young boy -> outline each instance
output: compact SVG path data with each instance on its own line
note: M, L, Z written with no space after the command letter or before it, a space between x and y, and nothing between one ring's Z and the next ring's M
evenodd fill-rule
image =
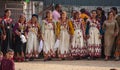
M6 56L1 62L1 70L15 70L15 67L13 59L14 53L15 52L11 49L10 49L8 50L7 51Z

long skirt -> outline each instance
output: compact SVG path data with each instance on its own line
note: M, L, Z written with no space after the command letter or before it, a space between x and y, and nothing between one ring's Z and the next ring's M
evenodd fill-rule
M114 50L112 49L114 44L115 39L114 35L107 32L105 32L104 37L104 52L105 56L111 56L111 52Z
M83 57L87 54L86 50L85 41L83 37L83 34L81 29L76 29L72 40L72 46L71 50L72 56L78 56Z
M88 47L87 46L88 50L89 56L94 57L100 57L101 55L101 44L100 33L98 29L94 27L91 27L89 31L89 36L90 36L87 43Z
M63 30L61 30L60 33L60 43L58 49L59 58L60 57L67 57L69 54L70 41L70 37L68 33L67 29Z
M44 43L43 50L45 54L49 54L49 56L55 55L54 54L55 51L54 50L55 39L55 35L53 30L51 29L52 30L48 29L46 31L45 29L44 39Z
M32 52L37 52L38 50L38 42L37 35L33 32L29 32L28 34L27 47L26 48L27 54L34 53Z

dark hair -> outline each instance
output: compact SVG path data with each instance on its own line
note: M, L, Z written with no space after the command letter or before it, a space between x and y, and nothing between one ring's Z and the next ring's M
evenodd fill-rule
M59 8L60 4L56 4L55 7L55 9Z
M96 10L92 10L91 13L96 12L97 14L97 11Z
M100 10L101 11L101 15L104 16L105 16L105 12L101 7L97 7L96 11L97 10Z
M96 11L97 10L103 11L101 7L97 7Z
M6 13L11 10L7 9L4 11Z
M79 12L77 10L74 14L73 18L76 19L78 17L76 17Z
M107 19L109 18L110 13L113 13L114 17L116 15L111 11L107 13L108 18Z
M47 12L46 10L45 16L46 14L45 18L48 18L47 14L51 12L50 11L49 9Z
M118 11L116 7L112 7L109 9L113 9L116 13L117 15Z
M15 52L11 49L9 49L8 48L7 53L10 52Z
M102 15L105 16L105 12L106 11L102 10Z
M81 13L85 13L86 12L85 8L83 8L80 10Z
M38 15L36 14L32 14L32 17L36 17L38 20Z

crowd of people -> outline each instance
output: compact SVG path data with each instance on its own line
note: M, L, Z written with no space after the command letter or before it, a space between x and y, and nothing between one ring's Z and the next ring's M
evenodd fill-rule
M120 15L118 15L118 12L116 7L111 7L106 17L104 10L100 7L99 7L95 10L91 10L93 11L89 12L85 9L81 9L80 11L76 10L71 10L71 15L70 19L67 15L67 12L63 10L62 9L60 4L56 4L55 9L53 12L50 10L46 11L45 15L46 15L43 19L41 25L38 21L38 15L34 14L32 16L30 20L26 21L27 17L23 14L21 14L18 20L18 22L14 23L13 22L12 18L10 18L11 14L11 12L8 8L5 12L4 16L0 20L0 49L3 53L4 57L7 52L8 49L13 49L15 53L14 58L15 61L19 61L19 62L27 60L27 59L32 60L36 58L38 58L39 53L43 53L44 59L44 61L50 60L54 58L59 58L60 60L69 59L82 59L86 58L90 60L100 58L105 56L105 60L109 60L111 56L115 57L115 60L119 60L120 54Z

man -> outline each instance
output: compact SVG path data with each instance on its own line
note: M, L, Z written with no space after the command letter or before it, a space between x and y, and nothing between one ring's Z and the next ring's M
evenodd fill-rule
M60 17L61 7L61 5L60 4L56 4L55 7L55 9L52 14L53 15L53 19L56 21L58 21Z

